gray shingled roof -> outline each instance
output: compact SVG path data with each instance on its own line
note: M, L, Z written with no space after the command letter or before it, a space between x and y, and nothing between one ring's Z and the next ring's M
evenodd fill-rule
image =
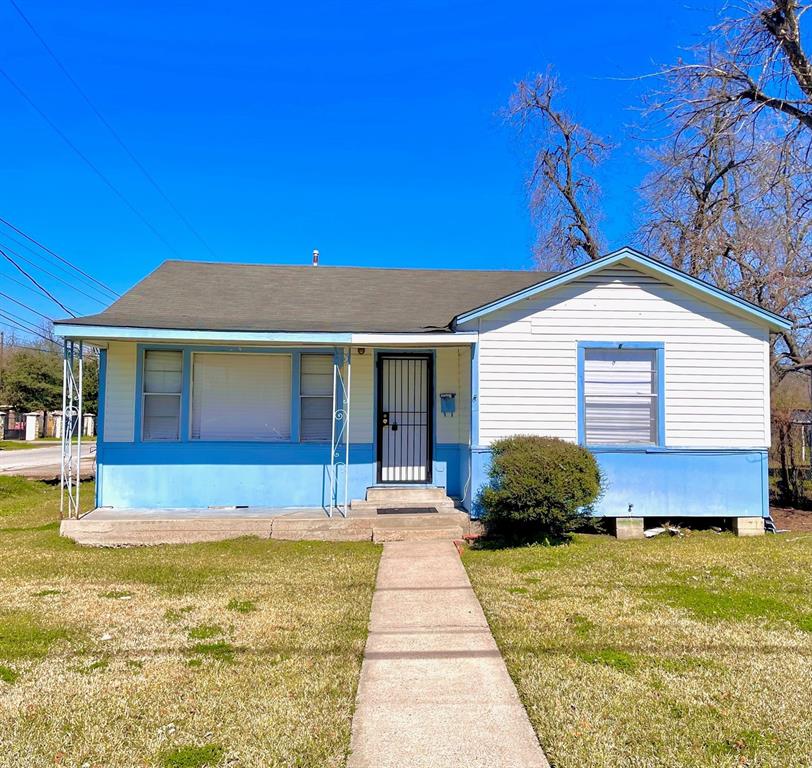
M503 271L357 268L348 267L261 265L167 261L102 313L57 322L83 325L194 330L304 332L421 332L447 329L456 316L548 279L553 273L530 271Z

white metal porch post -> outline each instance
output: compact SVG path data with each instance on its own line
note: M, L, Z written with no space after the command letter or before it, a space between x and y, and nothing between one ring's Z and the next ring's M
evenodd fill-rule
M334 511L340 511L345 518L348 514L349 498L349 426L351 391L351 348L343 348L340 352L336 349L334 353L333 372L333 413L331 433L330 482L328 516L332 517ZM343 505L339 504L339 484L338 469L344 465L344 474ZM343 462L340 457L342 441L344 449ZM342 371L346 361L346 376Z
M63 348L63 406L61 443L62 453L60 481L60 513L70 518L78 518L80 511L81 451L81 438L83 415L83 342L78 340L78 360L76 355L77 343L73 340L65 340ZM74 432L76 437L75 452L74 456ZM67 510L65 510L65 501L67 497Z
M345 392L345 408L346 414L345 437L344 503L343 512L344 518L348 517L349 501L349 483L350 461L350 419L351 397L351 348L346 348L346 362L347 376Z

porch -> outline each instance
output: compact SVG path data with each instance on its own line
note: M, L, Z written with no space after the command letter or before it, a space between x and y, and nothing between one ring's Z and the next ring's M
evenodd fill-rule
M371 541L375 542L438 539L455 540L480 533L480 524L470 518L467 512L458 508L438 506L433 512L417 511L381 512L381 508L363 505L347 516L331 515L324 508L295 508L251 507L236 509L190 508L158 509L151 508L96 509L78 518L66 518L61 521L60 533L80 544L94 546L133 546L159 544L180 544L223 540L249 536L287 540L348 541Z
M471 347L450 334L432 334L432 343L420 344L414 336L385 344L326 346L321 342L267 345L217 345L179 341L173 344L117 339L65 340L65 394L67 418L62 447L63 516L76 521L80 507L77 465L80 437L77 426L81 418L83 345L100 347L100 412L95 506L100 510L83 519L84 527L110 513L118 520L172 520L192 516L217 529L208 510L255 510L247 516L262 535L271 533L265 518L290 517L292 510L309 510L314 517L345 518L374 510L365 493L376 485L407 486L414 490L436 488L468 508L470 496L471 382L473 373ZM373 528L384 530L399 524L373 525L359 522L363 535L351 525L344 526L347 537L373 538Z

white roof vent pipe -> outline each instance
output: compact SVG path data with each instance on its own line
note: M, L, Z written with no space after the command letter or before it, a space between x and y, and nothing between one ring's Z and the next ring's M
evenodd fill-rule
M319 251L318 249L314 249L312 253L312 265L313 267L317 267L319 262Z

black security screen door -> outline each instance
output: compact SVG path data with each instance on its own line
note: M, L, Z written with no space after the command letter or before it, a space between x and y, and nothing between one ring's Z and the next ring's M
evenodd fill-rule
M378 483L426 483L431 481L432 385L432 371L431 358L424 355L389 355L378 358Z

